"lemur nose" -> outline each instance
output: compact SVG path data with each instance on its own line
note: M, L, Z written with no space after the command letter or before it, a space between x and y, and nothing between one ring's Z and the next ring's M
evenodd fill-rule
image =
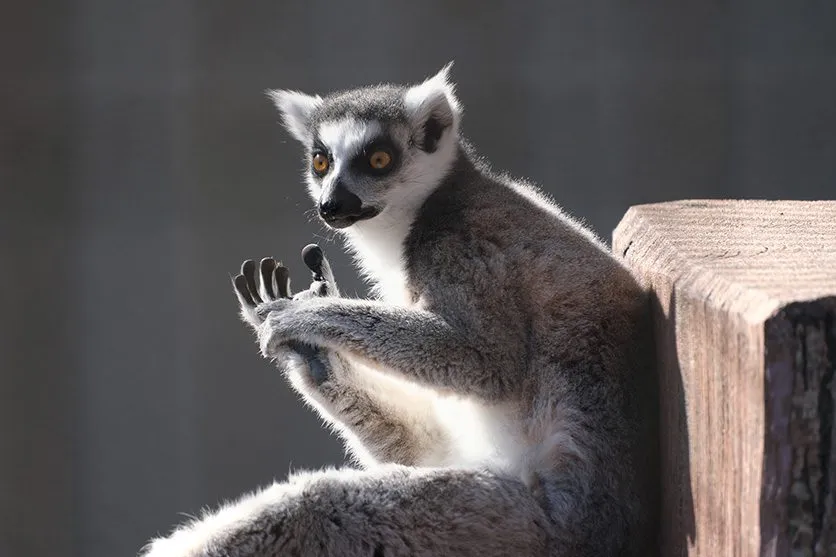
M328 199L321 202L319 206L319 212L321 216L325 219L330 218L338 214L341 208L341 204L338 200L334 199Z
M334 188L329 192L328 196L320 200L319 208L319 212L322 218L327 221L339 218L358 216L362 210L362 202L359 197L348 190L342 183L338 182Z

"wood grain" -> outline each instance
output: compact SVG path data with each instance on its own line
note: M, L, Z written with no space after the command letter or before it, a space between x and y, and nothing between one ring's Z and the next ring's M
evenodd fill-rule
M836 480L833 421L836 350L836 202L762 201L684 201L632 207L614 232L614 250L652 292L660 398L662 509L660 529L661 556L836 555L836 519L833 508L833 487Z

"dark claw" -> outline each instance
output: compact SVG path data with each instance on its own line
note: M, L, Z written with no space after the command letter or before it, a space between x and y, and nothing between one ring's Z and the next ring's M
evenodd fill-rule
M276 266L276 261L272 258L268 257L261 260L260 267L262 283L264 286L265 291L268 297L274 299L276 295L273 290L273 273Z
M302 258L304 262L313 273L315 281L322 280L323 253L320 247L315 244L309 244L302 249Z
M243 262L241 269L241 273L244 277L252 298L257 303L262 303L263 301L258 292L258 288L255 279L256 265L253 260L247 260Z
M256 305L252 297L247 284L246 278L242 274L236 275L233 280L233 284L236 290L248 305L252 306Z
M277 287L277 294L279 298L290 298L290 286L289 273L288 269L280 265L275 268L274 274Z

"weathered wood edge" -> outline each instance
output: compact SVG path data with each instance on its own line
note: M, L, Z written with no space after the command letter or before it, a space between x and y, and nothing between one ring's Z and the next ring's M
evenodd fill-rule
M667 282L678 292L701 300L722 311L737 314L750 323L761 323L780 309L782 302L771 298L765 294L728 281L723 277L707 271L681 256L660 230L648 225L644 212L649 205L638 205L629 208L613 233L612 251L629 267L632 261L644 260L646 272L652 267L654 276L664 276ZM649 276L639 277L645 287L650 287ZM669 205L674 209L685 201L656 204ZM701 201L689 201L697 205Z

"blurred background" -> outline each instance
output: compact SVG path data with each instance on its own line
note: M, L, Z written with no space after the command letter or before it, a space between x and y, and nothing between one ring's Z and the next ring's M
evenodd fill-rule
M264 90L290 87L314 93L385 81L414 83L455 59L453 75L465 107L464 132L497 168L531 178L607 239L628 205L683 198L832 198L836 196L836 4L830 0L766 1L623 2L426 0L272 1L79 0L62 2L4 2L0 21L0 556L132 556L149 537L207 506L286 476L288 470L342 463L342 447L293 396L278 372L259 356L251 334L239 321L229 280L243 259L275 255L289 263L297 286L308 283L298 252L308 241L322 242L347 293L366 293L340 248L305 212L312 207L300 182L300 148L281 128Z

